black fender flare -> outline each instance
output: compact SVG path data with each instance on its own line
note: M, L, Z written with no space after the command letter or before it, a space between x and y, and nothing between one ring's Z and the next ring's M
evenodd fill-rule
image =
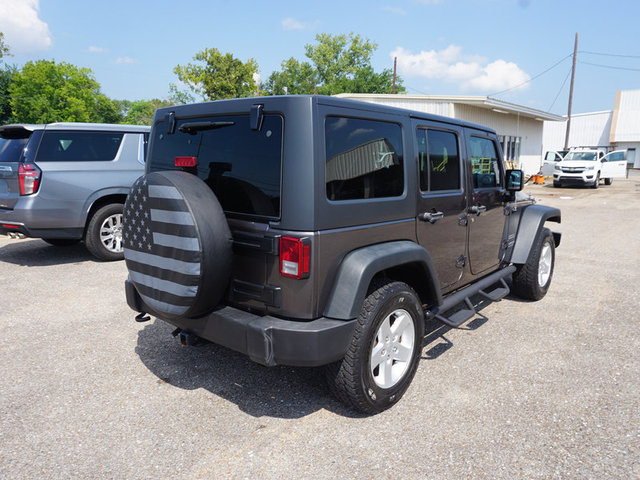
M561 213L560 209L552 207L540 205L531 205L527 207L516 211L511 215L519 215L519 219L516 240L509 261L515 264L525 264L529 257L531 249L538 234L544 227L546 221L561 223ZM553 232L554 240L557 247L560 243L561 233Z
M427 250L412 241L393 241L364 247L348 253L344 258L338 270L329 299L325 308L324 316L328 318L350 320L356 318L359 314L370 284L375 275L390 268L411 264L415 264L424 271L424 282L428 282L427 290L438 305L442 303L442 295L440 291L438 278L434 263Z

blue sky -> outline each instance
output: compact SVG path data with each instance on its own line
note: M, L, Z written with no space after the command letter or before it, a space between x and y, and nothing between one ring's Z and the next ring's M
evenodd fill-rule
M263 80L289 56L304 61L304 44L313 43L317 33L357 33L379 44L373 59L375 69L392 68L394 55L398 57L398 70L409 93L447 95L490 95L500 99L559 114L566 114L569 90L569 75L575 34L579 32L579 48L573 107L574 113L613 109L616 90L640 89L640 3L635 0L600 2L589 0L488 0L304 1L131 0L0 0L0 28L14 56L4 60L19 66L30 60L53 59L92 69L105 94L112 98L132 100L169 97L169 84L177 81L172 68L190 61L196 52L211 46L245 61L252 56L258 63Z

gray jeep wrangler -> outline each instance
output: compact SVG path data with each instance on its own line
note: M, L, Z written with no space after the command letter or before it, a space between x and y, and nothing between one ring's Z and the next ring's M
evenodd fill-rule
M357 410L376 414L400 400L415 374L423 344L425 321L441 321L455 328L476 314L472 295L495 301L509 294L508 278L515 295L534 300L542 298L549 288L560 234L545 228L545 221L560 222L560 210L514 199L523 186L521 170L505 170L496 133L488 128L452 119L343 99L318 96L291 96L228 100L160 109L155 113L145 173L133 186L124 208L124 253L129 276L125 284L127 300L141 322L153 316L172 324L184 345L200 337L243 353L262 365L325 366L331 392Z

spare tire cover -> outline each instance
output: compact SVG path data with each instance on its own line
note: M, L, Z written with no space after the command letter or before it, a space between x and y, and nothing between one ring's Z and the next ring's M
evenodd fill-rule
M125 203L123 215L123 235L124 255L130 278L145 304L159 317L169 319L180 317L199 317L209 312L221 301L229 281L232 256L232 237L223 211L215 195L207 185L195 175L180 171L151 172L139 178L133 185Z

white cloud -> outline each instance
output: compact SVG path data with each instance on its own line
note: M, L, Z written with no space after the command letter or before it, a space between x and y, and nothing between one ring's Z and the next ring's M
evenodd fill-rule
M46 50L52 45L52 37L47 24L39 18L39 0L0 0L0 29L4 34L5 38L5 42L9 47L11 52L17 54L23 54Z
M456 84L464 91L475 91L487 94L516 87L530 80L530 76L514 63L500 59L490 62L487 58L476 55L471 56L462 54L462 48L455 45L451 45L440 51L433 50L420 52L415 54L401 47L396 48L390 55L398 58L398 71L405 76L420 76L430 79L436 79ZM523 85L518 88L526 88L527 85Z
M310 30L316 27L317 22L310 23L306 22L302 22L295 19L291 17L287 17L282 20L281 23L283 30L287 31L294 30Z
M126 56L124 57L120 57L115 60L114 63L119 64L132 64L137 63L137 61L130 57Z
M94 46L90 46L88 49L89 52L94 53L103 53L107 51L107 49L102 47Z

